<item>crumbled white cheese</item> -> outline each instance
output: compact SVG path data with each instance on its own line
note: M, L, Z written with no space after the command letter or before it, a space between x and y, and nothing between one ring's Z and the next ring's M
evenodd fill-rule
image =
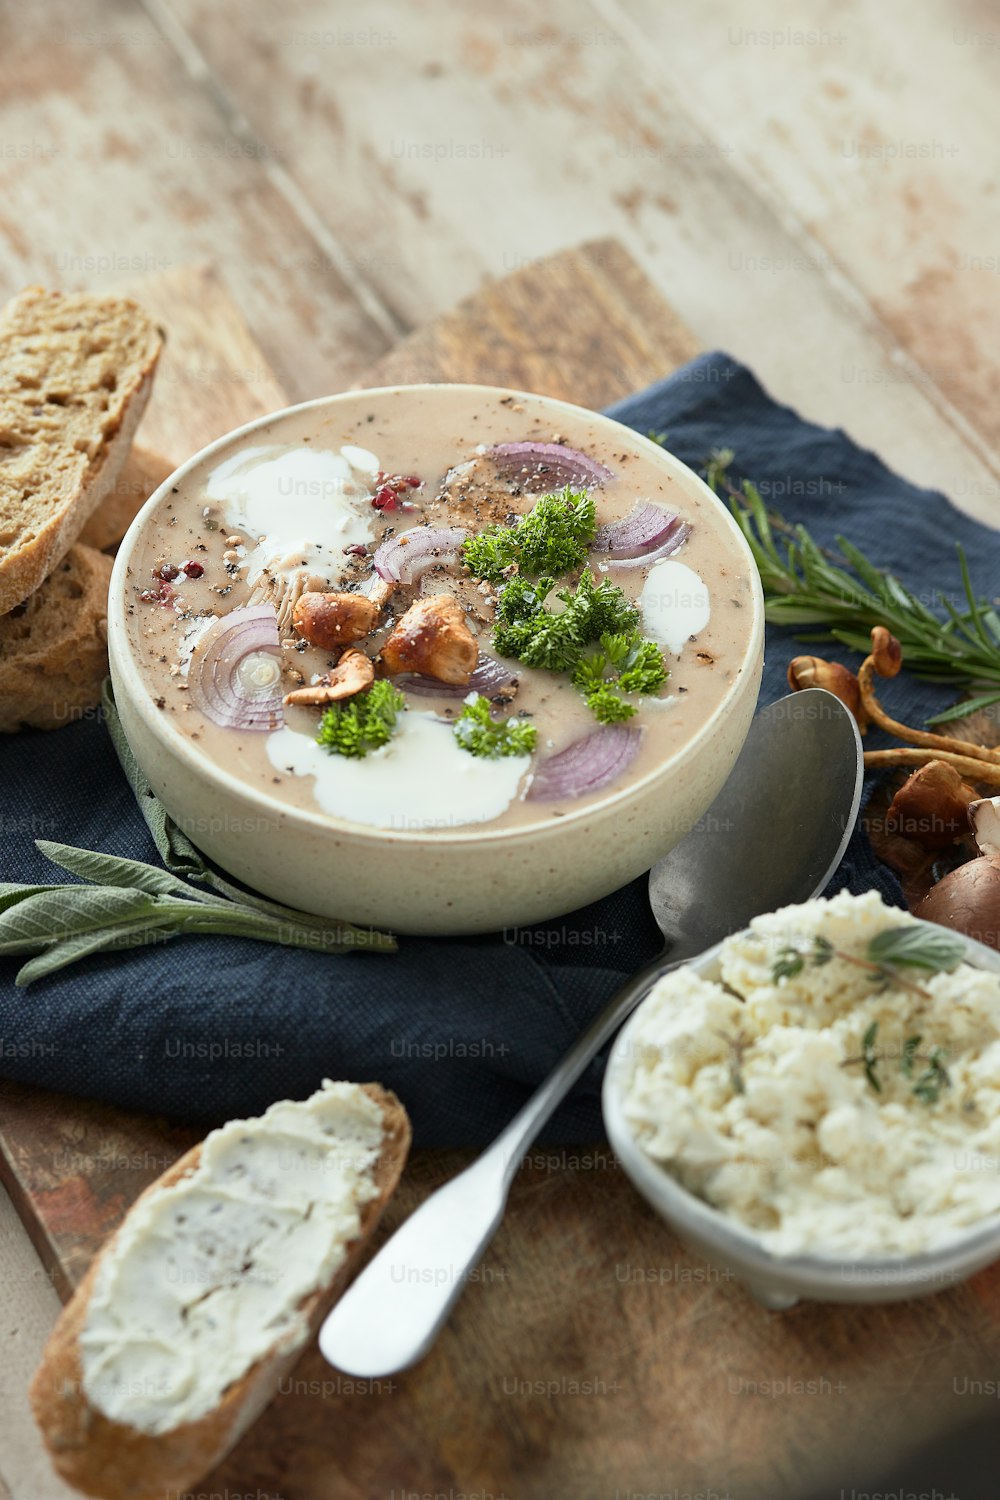
M819 934L841 952L862 956L872 936L915 921L908 914L885 906L876 891L857 898L845 893L754 919L749 932L729 938L722 948L718 983L682 969L660 981L639 1016L625 1107L630 1128L645 1152L689 1189L751 1231L771 1253L848 1257L917 1254L1000 1212L1000 977L963 963L950 973L907 972L928 998L894 984L873 983L871 971L838 957L776 981L772 969L782 947L808 951ZM935 1047L942 1047L949 1082L930 1103L913 1091ZM875 1022L879 1091L871 1087L861 1061L864 1035ZM910 1074L902 1068L903 1045L916 1035L922 1038Z
M110 1418L149 1434L165 1433L214 1409L226 1389L272 1348L291 1348L304 1340L308 1330L300 1308L303 1298L331 1280L360 1229L360 1206L378 1194L372 1173L383 1139L382 1110L358 1085L328 1082L307 1101L274 1103L261 1118L233 1121L206 1137L197 1170L147 1198L127 1217L112 1250L100 1265L79 1339L83 1387L90 1404Z

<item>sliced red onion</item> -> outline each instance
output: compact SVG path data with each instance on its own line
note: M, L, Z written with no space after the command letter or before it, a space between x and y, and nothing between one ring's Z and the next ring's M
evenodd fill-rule
M616 569L629 569L644 567L673 555L681 549L692 531L692 526L676 517L672 517L673 524L668 534L654 547L635 556L617 557L609 554L608 561L610 566Z
M223 728L272 732L284 723L280 644L275 612L269 605L240 607L223 616L197 640L188 667L189 696L206 717Z
M643 730L619 724L602 726L541 763L536 770L527 795L528 800L554 801L575 798L594 792L616 779L630 766L636 755Z
M382 579L412 585L426 568L437 562L457 563L458 549L468 536L467 530L460 528L415 527L397 536L392 537L381 543L373 558L374 568Z
M682 524L679 517L650 502L637 501L632 513L623 520L607 524L598 529L591 549L614 558L631 559L648 553L672 536Z
M600 487L615 477L612 471L581 452L563 444L523 441L496 445L487 451L505 477L521 479L524 488L530 492L546 493L560 489L567 485L589 488Z
M488 698L493 697L517 681L517 675L494 658L482 653L467 685L449 684L421 674L399 677L397 682L404 690L420 695L430 695L461 698L472 692L477 692Z

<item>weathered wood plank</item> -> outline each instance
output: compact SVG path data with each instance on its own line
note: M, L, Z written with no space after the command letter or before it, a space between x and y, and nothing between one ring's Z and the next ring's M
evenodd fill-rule
M937 0L906 10L849 0L826 0L802 13L785 9L753 15L736 0L714 0L699 9L697 24L676 27L658 0L611 0L620 14L623 38L645 59L648 74L674 95L680 79L711 79L711 88L683 89L684 108L716 144L730 143L729 164L810 241L802 249L861 292L913 363L902 361L881 374L869 365L840 364L839 377L881 408L885 381L925 385L961 414L995 457L1000 441L1000 418L992 392L1000 325L996 231L996 12L982 0L959 7ZM729 258L734 281L755 297L764 281L780 287L790 275L787 263L756 267L749 246L734 244ZM966 496L1000 509L1000 483Z
M289 399L262 354L214 266L204 264L199 266L181 265L140 279L128 288L168 333L150 401L141 423L141 442L176 464L235 427L287 405Z
M620 239L707 347L724 346L752 365L776 394L819 421L841 425L919 483L940 486L982 516L1000 490L994 457L976 457L947 409L960 391L933 383L942 362L931 350L923 375L899 364L904 328L890 329L868 301L869 283L837 275L832 257L803 235L801 217L782 215L761 188L760 171L741 162L742 114L702 68L676 66L674 23L666 11L648 40L631 38L627 15L611 1L552 0L542 17L529 0L509 0L501 16L445 0L428 0L419 8L388 0L372 15L332 16L325 0L291 0L277 9L259 0L158 0L222 83L231 107L282 161L318 217L349 244L358 268L403 321L418 326L482 284L571 243L606 234ZM913 269L902 228L880 274L906 281ZM585 310L567 305L560 327L534 330L541 348L566 337ZM757 87L759 57L743 57L743 91ZM679 28L687 36L705 29L701 11ZM709 132L691 111L699 93Z
M366 373L365 385L468 380L472 378L541 393L593 408L606 406L694 357L700 351L697 339L616 241L606 239L525 267L467 299L454 310L410 335ZM565 320L562 315L566 307L586 308L586 319ZM545 339L536 343L524 330L546 327Z
M277 156L240 138L220 114L209 90L188 72L179 56L141 7L128 0L50 0L43 6L9 7L0 48L0 296L29 283L108 289L120 287L138 274L171 270L193 261L213 261L235 293L270 364L293 397L303 398L342 389L399 335L391 321L361 303L332 260L326 238L317 239Z

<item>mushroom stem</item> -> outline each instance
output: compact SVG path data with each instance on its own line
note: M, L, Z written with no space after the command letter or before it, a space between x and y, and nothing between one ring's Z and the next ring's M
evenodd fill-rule
M866 769L879 769L904 767L917 768L928 764L934 760L941 760L951 765L969 779L981 784L1000 787L1000 762L976 758L970 754L931 749L895 747L885 750L864 752L864 762ZM966 752L968 748L959 741L955 742Z
M874 676L896 675L889 671L879 672L879 665L885 666L885 641L877 638L880 632L887 635L882 626L872 630L873 650L858 670L858 682L863 709L871 721L898 738L931 751L939 758L949 760L960 758L974 763L973 772L967 767L959 767L983 780L990 779L983 773L981 763L991 764L1000 771L1000 750L958 739L912 728L892 718L883 708L876 695L874 687ZM932 756L914 760L900 759L874 760L875 765L924 765ZM904 752L871 752L875 755L898 756ZM869 755L865 754L865 764L869 764Z

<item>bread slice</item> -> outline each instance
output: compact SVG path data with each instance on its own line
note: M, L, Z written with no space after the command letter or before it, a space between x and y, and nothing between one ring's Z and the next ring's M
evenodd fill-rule
M163 339L148 316L131 300L52 292L34 286L19 295L0 313L0 614L5 614L35 591L68 550L118 477L149 394Z
M92 1404L85 1393L81 1340L102 1268L141 1207L183 1179L197 1173L207 1145L224 1133L218 1131L183 1157L139 1198L121 1227L96 1260L56 1324L31 1387L32 1408L59 1475L78 1489L104 1500L163 1500L164 1494L187 1494L226 1454L274 1394L329 1309L351 1279L385 1205L398 1183L409 1147L410 1131L407 1115L396 1097L371 1083L360 1088L382 1113L381 1150L372 1168L374 1196L360 1206L360 1229L331 1279L298 1304L303 1321L299 1337L267 1352L227 1387L217 1405L197 1419L155 1434L110 1418ZM158 1240L160 1259L176 1269L183 1251L183 1230L175 1230L172 1239ZM159 1288L146 1260L137 1281L137 1297L156 1298ZM289 1105L274 1105L261 1119L262 1124ZM325 1084L323 1091L353 1086ZM253 1319L255 1310L252 1295L247 1317ZM112 1389L133 1388L130 1379ZM269 1199L261 1202L261 1213L268 1209ZM232 1122L229 1130L249 1122ZM188 1235L197 1242L194 1225Z
M149 497L173 472L175 465L159 454L134 443L114 484L83 527L77 540L99 550L116 546L122 539L135 516Z
M49 578L28 599L0 618L0 732L9 733L27 727L55 730L99 704L102 684L108 670L107 639L107 605L113 559L90 547L74 544Z

